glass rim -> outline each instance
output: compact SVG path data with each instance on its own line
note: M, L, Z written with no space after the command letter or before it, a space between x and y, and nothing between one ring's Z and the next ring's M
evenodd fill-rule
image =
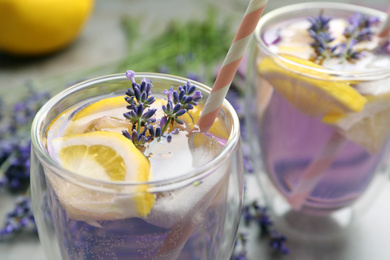
M152 186L154 188L162 187L180 183L191 183L201 178L205 177L214 172L214 168L222 164L227 157L236 149L240 139L240 126L238 117L232 105L224 98L223 106L231 116L232 120L232 126L230 134L226 144L220 152L211 160L204 164L178 176L160 180L155 180L140 182L117 182L101 180L88 177L66 170L55 160L50 156L46 148L40 135L40 131L43 121L54 106L61 100L72 95L76 91L101 83L108 83L114 80L129 80L123 72L117 74L111 74L92 78L73 85L67 88L54 96L42 106L35 116L31 128L31 144L34 149L34 152L43 165L53 172L57 176L73 182L81 182L89 187L101 187L123 188L142 185ZM140 72L135 75L135 79L143 78L169 80L176 82L182 85L189 81L193 84L200 90L210 93L211 88L202 83L192 80L174 75L158 73ZM129 86L131 86L130 80Z
M328 74L348 78L348 79L352 77L356 80L356 77L364 79L365 78L371 79L372 77L377 76L390 75L390 68L381 68L362 71L343 71L337 70L316 68L295 62L269 50L268 46L264 42L261 36L261 31L264 26L276 17L283 17L284 14L292 12L298 12L302 13L302 10L313 10L317 9L338 10L363 13L378 17L382 22L386 19L387 15L386 13L375 9L352 4L329 2L308 2L306 3L301 3L284 6L273 10L263 15L256 27L254 35L256 45L260 48L269 56L271 56L291 65L300 67L309 70L324 74Z

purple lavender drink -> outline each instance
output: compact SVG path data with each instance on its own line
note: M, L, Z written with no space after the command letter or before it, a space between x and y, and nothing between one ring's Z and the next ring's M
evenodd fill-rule
M388 145L390 126L390 54L385 40L377 36L386 15L375 10L344 4L305 3L298 5L288 6L271 12L262 18L256 30L256 50L253 85L253 93L247 95L248 104L257 104L255 108L249 108L248 119L252 136L259 141L254 146L254 151L258 150L257 161L261 158L261 168L267 176L259 176L264 185L271 184L288 203L290 208L312 214L329 214L359 201L379 172L387 172L388 168L384 159L389 153ZM271 201L279 196L270 195Z

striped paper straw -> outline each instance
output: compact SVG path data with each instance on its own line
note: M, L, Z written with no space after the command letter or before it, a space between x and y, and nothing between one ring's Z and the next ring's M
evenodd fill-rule
M287 198L292 208L296 210L300 210L305 202L317 185L321 180L324 175L325 171L331 166L337 153L344 142L345 138L339 133L335 132L330 138L322 151L318 155L314 160L308 167L300 177L297 184L293 189L292 194Z
M235 74L241 61L245 51L248 45L259 20L267 4L268 0L251 0L246 11L238 30L226 56L221 69L218 74L216 79L201 115L196 124L201 132L207 132L213 124L216 117L226 95L233 80Z
M378 35L379 37L384 38L390 36L390 6L387 11L387 17L382 26L382 28L379 34Z

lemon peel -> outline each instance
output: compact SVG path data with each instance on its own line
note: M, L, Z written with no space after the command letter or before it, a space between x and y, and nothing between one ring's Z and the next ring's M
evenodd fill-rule
M107 181L113 183L117 183L122 181L131 182L145 182L151 180L151 170L150 163L146 157L137 149L131 141L119 133L102 131L97 131L88 133L71 135L57 138L51 140L51 153L52 157L57 158L64 168L75 173L87 177ZM145 217L150 211L154 204L155 199L154 195L146 192L150 185L144 184L136 185L133 187L119 187L115 194L86 188L72 183L68 181L64 182L59 177L51 176L50 179L55 191L58 195L60 201L70 215L77 219L90 221L90 219L97 220L105 220L122 219L130 217Z
M342 81L335 77L321 73L321 72L314 69L324 69L323 67L310 61L289 55L283 55L281 56L292 61L292 63L268 57L261 60L258 65L258 70L261 76L265 79L285 98L295 107L305 114L312 116L327 116L328 120L332 118L339 118L350 112L360 112L368 100L352 87L348 82ZM294 63L306 66L311 68L295 65Z
M18 55L35 56L52 53L61 49L68 45L75 40L80 33L91 13L94 5L94 0L53 0L49 1L45 0L0 0L0 48L4 51L9 53Z

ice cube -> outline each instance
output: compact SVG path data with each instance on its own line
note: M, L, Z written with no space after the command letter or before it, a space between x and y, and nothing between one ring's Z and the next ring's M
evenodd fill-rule
M145 220L150 223L161 227L170 228L184 222L196 219L206 211L220 189L225 186L228 178L230 163L226 162L219 165L215 168L211 168L204 172L200 182L190 178L180 183L171 185L173 191L168 192L158 197L151 211ZM206 135L198 133L189 138L189 145L191 148L192 158L192 166L196 168L210 161L221 151L223 147L217 139L208 137ZM187 164L191 162L187 161Z

